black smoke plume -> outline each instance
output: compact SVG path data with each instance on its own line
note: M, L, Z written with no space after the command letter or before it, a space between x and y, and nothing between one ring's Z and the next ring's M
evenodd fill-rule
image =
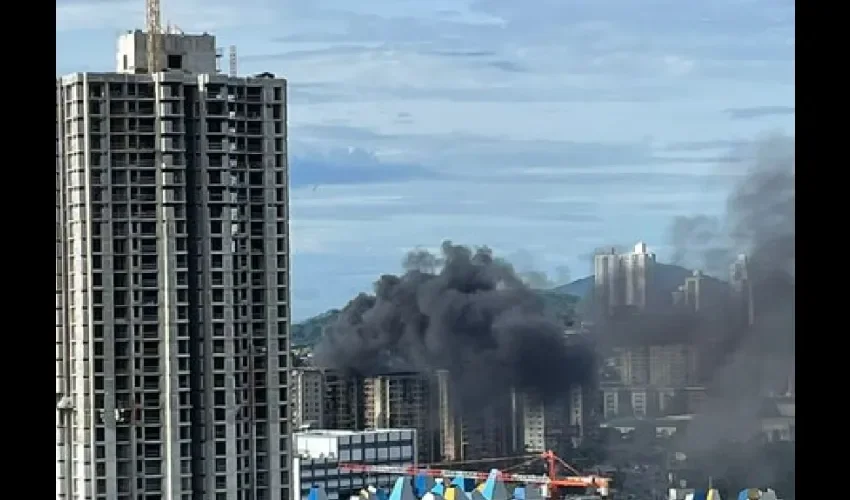
M728 200L725 217L717 219L701 216L677 219L673 225L672 238L678 258L702 261L705 268L723 270L740 253L748 256L746 277L752 290L753 324L713 321L713 329L722 327L721 336L715 331L705 332L719 338L720 358L708 377L708 399L701 407L680 444L682 450L696 461L712 465L704 471L716 477L731 473L729 466L734 450L750 449L748 445L760 440L761 418L770 406L769 396L793 390L795 355L795 157L793 138L775 137L757 144L752 166L737 184ZM753 465L751 476L743 475L742 480L763 481L745 486L759 486L793 472L793 447L789 447L791 471ZM727 279L742 278L726 275Z
M571 382L581 383L590 375L593 357L588 347L567 345L563 327L545 315L542 301L522 280L507 262L494 258L489 248L472 249L444 241L439 256L423 250L410 251L404 262L405 273L401 276L384 275L375 283L374 294L359 294L343 309L335 323L329 326L315 353L316 365L350 372L365 376L390 372L407 371L429 373L443 368L450 372L453 391L480 402L491 396L506 395L510 388L545 399L558 397Z

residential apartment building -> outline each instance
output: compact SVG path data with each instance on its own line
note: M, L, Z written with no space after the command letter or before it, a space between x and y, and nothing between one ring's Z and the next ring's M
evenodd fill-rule
M509 452L542 452L548 450L554 450L558 452L566 448L579 445L585 434L590 418L591 405L587 404L588 396L586 388L579 384L570 384L568 390L562 399L550 401L546 403L526 396L521 398L520 404L517 408L520 420L518 430L521 434L521 446Z
M693 412L697 410L705 395L705 388L701 385L699 359L696 347L686 344L663 344L614 348L612 355L606 361L606 365L612 368L617 377L604 381L601 386L603 397L603 414L606 419L629 416L643 417Z
M291 397L293 409L291 414L293 428L334 428L324 426L325 419L324 404L326 394L323 370L314 368L301 368L293 370L291 377Z
M623 309L631 309L639 311L643 311L652 306L653 298L651 286L653 277L653 272L656 262L656 255L648 251L646 243L640 242L635 245L633 252L618 254L614 248L610 253L598 254L594 257L594 296L598 310L604 315L612 315Z
M56 242L57 490L58 499L175 500L286 500L290 499L289 356L289 249L287 165L286 81L266 74L255 77L231 77L217 73L215 39L209 35L163 34L165 72L144 74L147 35L136 30L120 37L117 73L72 73L57 80Z
M437 445L440 436L436 411L438 397L433 377L417 373L396 373L386 375L366 378L363 382L363 426L367 429L392 428L408 428L417 430L417 448L419 461L424 463L437 462L441 460Z
M740 325L752 326L755 321L755 313L753 297L752 280L750 276L750 265L748 257L744 254L740 254L730 266L729 276L731 313Z
M307 427L325 429L350 430L362 429L363 415L363 381L361 377L350 376L333 370L311 367L293 369L291 382L293 407L292 423L293 427Z

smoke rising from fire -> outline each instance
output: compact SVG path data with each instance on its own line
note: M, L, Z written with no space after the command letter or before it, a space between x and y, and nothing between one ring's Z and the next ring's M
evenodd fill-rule
M678 218L673 224L672 239L678 257L701 260L707 268L724 266L728 275L728 266L737 254L747 254L747 276L752 292L755 320L752 326L729 324L723 337L725 358L716 368L710 381L710 398L689 432L689 446L693 448L710 445L721 439L749 439L757 432L758 414L762 404L761 396L785 391L794 366L795 311L795 156L793 138L774 137L758 144L751 167L737 184L727 201L727 209L724 218L714 219L704 216Z
M708 381L708 399L703 403L680 443L681 449L701 463L704 474L720 477L733 475L734 449L746 449L741 444L758 440L762 433L761 419L767 396L785 393L793 379L795 359L795 158L794 139L778 136L758 143L751 167L737 184L728 199L724 218L701 216L676 218L671 229L671 239L678 259L700 262L708 271L729 273L728 264L740 253L748 256L746 277L752 290L754 320L752 325L742 325L733 321L712 321L712 329L721 328L722 332L705 331L719 340L722 357L714 368ZM748 481L761 481L767 484L789 474L767 466L766 462L758 467L751 467L740 477ZM793 457L783 462L793 464Z
M481 401L492 395L505 395L509 387L547 399L559 395L572 382L582 382L590 375L593 355L583 346L568 347L565 341L563 327L545 315L542 301L523 281L508 263L495 257L487 247L473 249L444 241L439 255L421 249L410 252L404 262L405 273L401 276L384 275L375 283L374 294L359 294L343 309L334 323L329 326L315 353L317 365L367 375L398 371L430 372L440 369L450 370L454 391L466 397Z

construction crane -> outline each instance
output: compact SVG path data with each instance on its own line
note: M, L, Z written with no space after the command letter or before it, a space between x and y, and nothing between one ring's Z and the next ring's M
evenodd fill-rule
M162 51L161 43L162 43L161 9L160 0L146 0L146 19L147 41L147 61L148 71L151 75L160 71L159 67L161 58L160 55Z
M556 455L551 451L536 455L526 463L541 459L547 462L548 475L521 474L499 471L499 479L505 482L514 482L541 485L547 497L557 498L556 490L560 487L579 488L593 488L602 497L608 497L610 490L610 478L593 475L583 475ZM340 463L340 469L351 472L438 477L459 477L478 480L486 480L490 473L478 471L459 470L380 465L357 463ZM569 476L557 476L559 464L575 475Z

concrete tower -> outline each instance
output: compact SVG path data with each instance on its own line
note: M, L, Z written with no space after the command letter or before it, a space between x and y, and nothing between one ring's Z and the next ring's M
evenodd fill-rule
M116 73L76 73L57 79L56 241L57 499L279 500L290 499L289 358L289 248L287 164L286 81L269 76L231 77L217 73L215 39L210 35L163 34L162 72L145 74L146 34L136 30L120 37Z
M645 311L652 303L651 288L651 282L656 258L655 254L649 252L645 243L639 241L635 246L633 252L618 254L614 248L610 253L597 254L594 259L595 291L595 299L600 312L604 314L612 314L625 306L640 311Z

